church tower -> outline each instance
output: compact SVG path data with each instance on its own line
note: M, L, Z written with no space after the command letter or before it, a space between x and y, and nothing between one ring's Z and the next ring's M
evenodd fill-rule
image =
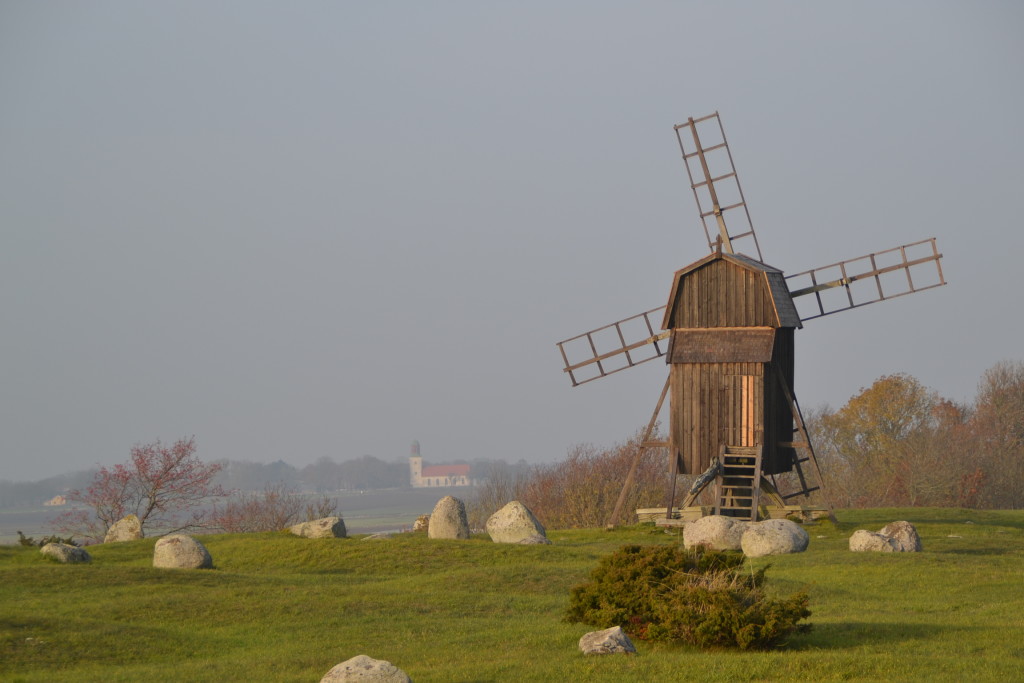
M410 484L413 488L422 486L422 458L420 452L420 445L418 441L413 440L411 447L409 462L410 468Z

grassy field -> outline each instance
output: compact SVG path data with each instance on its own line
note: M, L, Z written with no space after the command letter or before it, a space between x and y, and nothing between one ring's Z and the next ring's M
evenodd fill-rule
M1019 681L1024 671L1024 512L911 509L841 511L839 528L827 522L808 527L812 543L806 553L770 558L769 587L786 594L805 587L811 594L813 632L794 637L787 649L770 653L710 652L639 642L637 656L583 657L576 642L589 627L561 622L570 587L584 580L601 556L627 543L678 543L680 538L645 526L624 529L551 532L552 546L498 546L482 536L465 541L431 541L421 534L403 534L384 540L339 539L307 540L280 533L199 537L214 557L214 570L158 570L150 567L154 539L92 547L92 565L57 565L30 548L0 546L0 681L316 681L335 664L360 653L395 663L417 681L798 681L866 680L887 681ZM925 547L920 554L854 554L845 549L848 537L857 528L875 529L898 518L916 523Z

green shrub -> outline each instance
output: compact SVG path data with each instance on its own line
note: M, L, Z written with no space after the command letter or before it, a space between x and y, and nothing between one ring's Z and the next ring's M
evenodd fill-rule
M689 550L676 546L643 546L631 545L603 558L587 583L573 587L565 619L572 623L580 622L600 628L620 626L637 638L655 641L678 641L705 648L732 647L743 649L768 649L781 645L789 634L809 630L810 626L796 623L810 615L807 594L799 593L784 599L769 598L764 592L765 570L744 571L744 556L710 550L702 547Z

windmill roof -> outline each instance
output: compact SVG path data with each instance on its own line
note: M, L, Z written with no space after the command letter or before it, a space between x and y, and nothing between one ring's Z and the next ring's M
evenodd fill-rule
M714 252L679 270L675 274L661 329L671 329L673 325L674 303L679 293L679 288L687 275L715 261L723 260L753 271L764 273L780 327L790 327L801 328L802 324L783 276L783 271L746 255L737 253Z

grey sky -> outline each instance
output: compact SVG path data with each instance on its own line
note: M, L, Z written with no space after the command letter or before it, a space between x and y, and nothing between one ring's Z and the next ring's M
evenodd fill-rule
M195 434L201 457L309 463L321 456L403 458L417 438L427 461L481 457L555 461L575 442L613 443L647 422L666 372L657 361L573 390L563 373L555 341L664 303L674 271L707 253L672 125L720 110L766 262L793 272L936 235L950 286L810 322L797 336L797 391L803 405L840 404L881 375L903 370L953 400L970 400L982 371L1003 359L1021 359L1024 334L1017 277L1024 247L1019 218L1024 159L1024 7L1017 2L703 3L510 3L16 2L0 1L0 455L2 479L28 479L125 460L131 444Z

